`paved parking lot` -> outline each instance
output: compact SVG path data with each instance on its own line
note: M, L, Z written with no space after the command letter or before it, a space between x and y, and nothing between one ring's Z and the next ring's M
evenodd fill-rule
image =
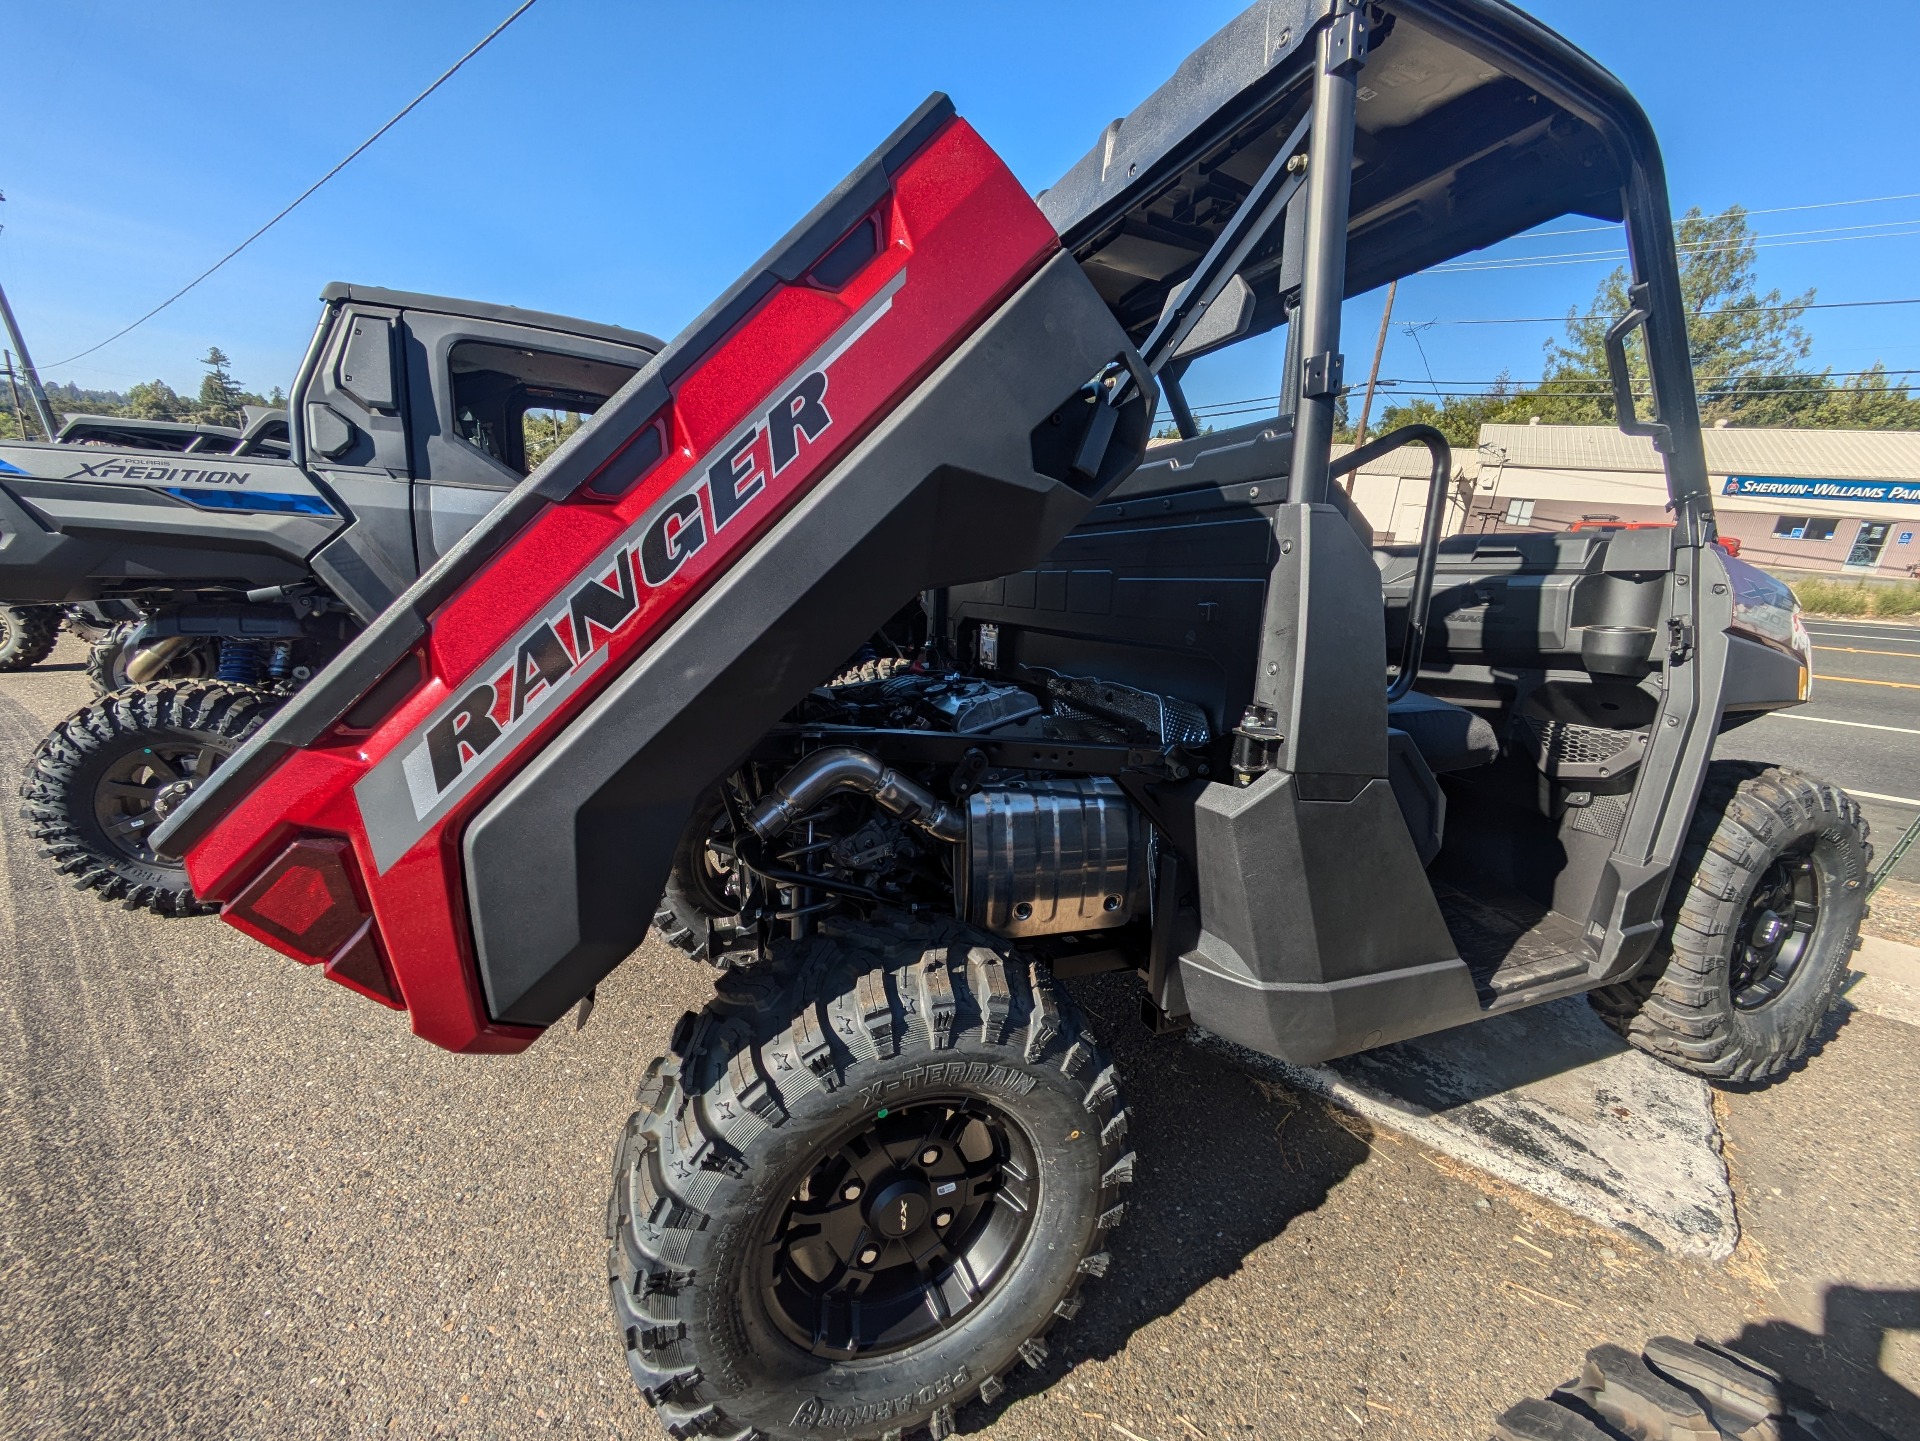
M708 986L702 969L651 944L612 977L586 1030L558 1029L520 1058L459 1059L414 1041L403 1021L209 920L157 922L76 895L35 856L7 805L0 843L0 1436L39 1437L661 1436L628 1384L607 1314L600 1229L609 1148L641 1068ZM1727 1263L1678 1259L1601 1229L1178 1038L1152 1039L1133 1024L1129 985L1109 978L1077 989L1124 1068L1142 1163L1111 1274L1060 1341L1046 1370L961 1422L994 1441L1485 1436L1496 1411L1569 1375L1587 1346L1665 1332L1737 1340L1905 1437L1920 1437L1920 1150L1912 1117L1920 1065L1915 1029L1871 1014L1844 1018L1803 1072L1781 1087L1718 1099L1743 1238ZM1782 734L1793 757L1879 794L1920 796L1909 741L1809 722ZM0 776L13 777L48 726L87 697L70 641L53 667L0 678ZM1913 725L1905 690L1887 710L1855 711L1825 682L1814 714ZM1882 658L1821 654L1867 677Z

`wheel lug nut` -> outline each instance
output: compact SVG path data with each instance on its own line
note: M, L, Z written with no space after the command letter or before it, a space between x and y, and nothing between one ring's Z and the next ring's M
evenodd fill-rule
M937 1164L940 1159L941 1153L937 1147L929 1147L920 1154L920 1163L924 1166L931 1166Z
M934 1215L933 1220L936 1228L944 1229L950 1225L954 1218L953 1212L949 1210L941 1210Z
M871 1266L878 1260L880 1253L877 1247L868 1246L859 1253L859 1263L864 1266Z
M858 1200L863 1193L863 1188L858 1181L847 1184L844 1188L842 1194L844 1200L850 1202Z

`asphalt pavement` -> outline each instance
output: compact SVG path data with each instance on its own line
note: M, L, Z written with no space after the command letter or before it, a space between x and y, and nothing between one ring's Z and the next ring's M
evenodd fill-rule
M651 942L609 978L587 1028L559 1027L519 1058L455 1058L413 1039L404 1020L208 919L162 922L75 894L36 854L10 809L0 819L0 1437L662 1437L627 1378L606 1305L602 1220L610 1147L643 1066L710 986L703 968ZM1903 1437L1920 1438L1920 1173L1912 1107L1920 1076L1916 1029L1869 1013L1838 1019L1805 1069L1781 1086L1716 1097L1743 1237L1727 1262L1683 1258L1602 1228L1185 1040L1145 1034L1131 982L1105 977L1074 988L1122 1066L1141 1163L1114 1262L1041 1371L960 1417L964 1432L1003 1441L1214 1441L1218 1438L1482 1438L1498 1410L1569 1377L1588 1346L1664 1333L1735 1340ZM0 776L14 777L47 727L87 697L70 641L50 668L0 677ZM1858 762L1874 791L1920 796L1892 741ZM1804 737L1787 754L1811 765Z
M1841 785L1860 801L1877 850L1883 854L1920 813L1920 624L1815 618L1807 623L1814 646L1815 678L1810 704L1755 720L1721 736L1716 756L1791 764ZM1894 874L1902 882L1920 883L1920 844L1915 844Z

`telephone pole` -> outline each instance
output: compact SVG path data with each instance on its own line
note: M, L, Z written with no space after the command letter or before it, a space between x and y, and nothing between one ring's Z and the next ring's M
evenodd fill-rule
M21 374L25 380L41 426L48 440L55 439L56 429L51 408L33 364L11 307L7 300L4 289L0 287L0 317L11 340L14 352L19 358ZM24 437L25 427L23 421L22 428Z
M1386 298L1385 306L1365 392L1354 443L1356 448L1366 443L1369 418L1397 292L1397 280L1390 283Z

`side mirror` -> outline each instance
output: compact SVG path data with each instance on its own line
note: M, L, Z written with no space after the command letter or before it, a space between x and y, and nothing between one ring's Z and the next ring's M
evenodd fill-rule
M305 439L311 452L329 459L337 459L351 449L359 435L357 429L334 408L322 402L309 402L305 409Z
M1246 335L1251 328L1255 311L1255 297L1251 286L1236 273L1202 314L1175 352L1175 359L1190 359L1222 347Z

